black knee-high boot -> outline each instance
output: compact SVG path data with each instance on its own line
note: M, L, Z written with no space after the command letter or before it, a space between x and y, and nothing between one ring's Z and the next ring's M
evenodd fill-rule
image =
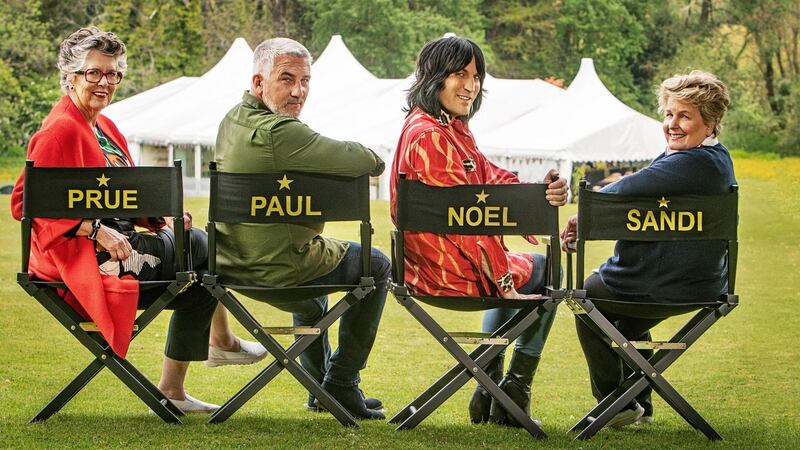
M512 357L508 371L499 386L524 412L526 415L530 415L531 383L541 358L526 355L520 352L515 351ZM521 426L496 400L492 399L490 413L490 418L492 422L515 427Z
M486 390L478 383L469 403L469 412L472 423L483 423L489 420L492 398ZM486 373L495 383L499 383L502 374L504 363L504 355L501 354L489 362L489 364L486 368Z

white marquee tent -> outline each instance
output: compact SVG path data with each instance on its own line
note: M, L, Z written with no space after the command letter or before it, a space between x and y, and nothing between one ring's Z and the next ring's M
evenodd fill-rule
M591 60L584 59L577 75L566 91L543 81L499 79L488 75L483 86L486 92L481 110L469 123L481 149L500 165L518 171L524 180L539 180L549 167L559 167L563 175L569 176L573 161L636 161L652 159L664 146L658 123L621 103L605 88L594 70ZM159 165L177 157L185 160L187 194L206 191L207 182L202 178L205 164L211 159L219 123L227 111L240 101L242 93L249 88L253 51L243 39L239 37L220 61L201 77L182 77L111 105L105 110L127 138L134 157L140 164ZM311 88L301 119L316 131L333 138L361 142L390 160L403 122L406 91L413 81L413 75L403 79L379 79L363 67L347 48L340 36L334 36L312 66ZM379 184L378 197L388 197L388 176L386 172Z
M607 161L621 162L650 160L662 152L666 144L659 122L632 109L616 98L603 84L596 73L592 59L583 58L578 72L564 95L540 108L529 112L489 132L476 133L476 139L483 152L502 165L520 173L520 177L529 181L541 179L549 167L558 167L562 175L569 176L574 162Z

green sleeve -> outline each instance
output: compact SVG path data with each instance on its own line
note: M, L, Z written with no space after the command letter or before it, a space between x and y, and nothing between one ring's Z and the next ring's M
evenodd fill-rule
M382 160L368 148L358 143L347 141L340 141L320 135L298 120L288 120L277 124L272 130L271 137L274 151L276 168L282 170L311 172L354 177L375 172L377 168L382 168L384 164Z

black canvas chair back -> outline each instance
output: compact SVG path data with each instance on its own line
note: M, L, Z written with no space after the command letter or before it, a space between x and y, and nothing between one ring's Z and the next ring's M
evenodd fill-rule
M565 300L577 317L599 335L611 341L613 349L634 372L619 389L603 400L570 430L579 432L577 439L589 439L649 385L691 425L713 440L722 438L663 377L663 372L721 317L727 314L738 305L738 297L735 293L737 255L738 187L733 185L728 193L716 195L693 195L638 197L611 194L591 191L583 180L579 194L576 276L576 289L572 290L571 256L568 260L568 296ZM718 297L700 301L693 299L682 302L631 302L599 298L588 298L583 286L585 275L586 241L619 240L649 242L718 240L726 243L728 276L727 292ZM645 342L628 341L595 306L635 304L655 317L666 317L697 311L692 317L669 341ZM658 350L647 360L637 349Z
M59 296L59 291L70 290L64 282L39 280L29 270L32 221L40 218L91 219L154 217L174 216L176 229L183 229L183 203L180 161L176 161L174 167L145 167L123 168L96 167L86 168L60 168L36 167L33 161L27 161L24 175L22 233L22 267L17 277L19 284L45 307L95 358L82 372L30 421L44 421L57 412L105 367L106 367L159 416L166 422L180 423L181 411L165 398L159 390L127 360L115 354L92 322L86 322ZM137 316L131 338L135 338L174 298L194 281L194 274L186 269L190 263L184 257L177 257L178 271L175 280L140 282L140 289L158 286L166 286L164 293L150 306ZM185 233L175 233L176 254L184 255Z
M285 368L296 379L307 389L345 426L357 426L355 420L337 401L321 388L319 384L295 359L350 307L375 289L374 281L370 276L370 256L372 228L370 221L369 176L354 178L295 172L263 173L225 173L217 170L216 163L210 165L209 244L209 273L203 280L205 286L231 313L276 359L264 370L212 415L209 421L216 424L225 421ZM358 285L326 285L281 287L227 283L223 275L217 273L216 255L217 241L217 223L240 224L306 224L335 221L360 221L362 276ZM312 327L263 327L230 291L235 291L261 302L294 300L300 301L336 292L346 292L345 296ZM295 334L296 340L289 348L283 348L273 336Z
M545 200L545 184L465 185L450 187L433 187L414 180L409 180L401 173L397 187L396 218L398 227L392 234L393 294L409 312L459 363L391 419L389 423L399 423L398 430L414 428L473 377L533 436L545 437L544 433L486 374L484 369L495 356L545 312L556 307L563 294L560 288L560 250L558 244L558 210ZM508 300L488 296L476 297L420 295L404 284L405 232L426 232L438 234L485 235L544 235L543 240L548 243L546 276L547 294L542 300ZM520 309L519 313L493 333L447 332L417 301L442 309L462 311L480 311L499 307ZM469 354L457 343L478 343L478 347Z

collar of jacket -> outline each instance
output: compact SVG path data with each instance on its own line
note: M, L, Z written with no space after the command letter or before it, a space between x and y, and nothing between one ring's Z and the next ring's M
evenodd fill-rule
M467 124L461 120L458 116L454 116L442 109L439 115L435 118L441 126L446 128L449 127L462 134L468 135L470 134L469 129Z
M242 99L243 104L244 104L255 109L260 109L271 112L264 104L259 98L253 95L248 91L244 91Z

